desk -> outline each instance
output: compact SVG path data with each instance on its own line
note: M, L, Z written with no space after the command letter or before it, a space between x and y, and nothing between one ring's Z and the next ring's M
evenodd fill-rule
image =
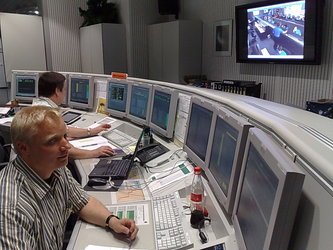
M204 246L200 241L198 234L198 230L189 227L189 232L194 245L193 249L200 249L218 244L225 241L226 249L238 249L233 228L221 208L214 196L207 182L204 179L204 185L206 193L206 206L212 220L211 224L205 228L208 235L209 241ZM117 235L107 232L103 228L97 227L92 227L83 221L78 221L75 226L67 249L83 249L90 244L93 245L125 248L129 247L128 243L122 239L118 239ZM147 204L149 209L149 225L139 225L139 231L137 239L133 243L131 248L136 249L155 249L153 218L150 199L139 201L132 203L121 203L124 204ZM75 162L82 179L82 186L85 186L87 182L87 176L99 159L86 159L84 160L76 160ZM149 164L154 165L164 160L169 158L174 151L180 149L174 143L165 141L155 135L154 139L170 149L170 151L159 157L149 162ZM167 192L172 192L178 190L183 201L186 202L186 191L184 183L191 183L183 180L168 185L168 188L161 192L157 195L162 195ZM104 205L109 206L115 205L112 201L110 192L98 191L87 191L90 195L95 197L101 201ZM76 126L88 126L102 118L101 115L87 114L81 118L81 120L75 123ZM146 172L141 166L140 169L136 168L132 169L140 179L147 180L153 174ZM173 166L180 159L174 159L157 169L161 170L166 169ZM112 129L125 122L118 120L112 124ZM189 211L184 211L189 226L190 224L190 218ZM191 174L186 177L192 179ZM148 191L151 197L153 195ZM186 161L189 166L190 164Z

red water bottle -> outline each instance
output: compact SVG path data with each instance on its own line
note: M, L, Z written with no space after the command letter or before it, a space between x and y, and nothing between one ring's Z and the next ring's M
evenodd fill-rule
M197 228L199 223L203 218L204 220L204 189L201 177L201 168L199 167L195 167L194 170L194 176L191 188L190 204L191 216L190 222L191 222L192 227Z

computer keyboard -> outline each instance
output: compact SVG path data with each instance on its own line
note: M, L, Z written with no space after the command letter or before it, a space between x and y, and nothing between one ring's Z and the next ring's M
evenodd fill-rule
M136 142L137 142L137 139L134 138L129 135L128 135L123 132L116 129L115 129L103 134L103 138L104 137L113 143L123 148L127 146Z
M156 248L160 250L169 249L184 249L188 248L193 247L193 243L191 242L190 237L188 233L187 227L184 220L182 204L178 192L166 195L152 198L152 205L155 228Z

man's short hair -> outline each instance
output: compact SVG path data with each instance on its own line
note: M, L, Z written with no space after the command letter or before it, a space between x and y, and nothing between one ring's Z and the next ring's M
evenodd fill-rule
M55 72L46 72L42 74L41 74L38 81L38 95L41 96L46 97L50 97L55 93L56 89L62 90L64 86L64 83L66 79L62 74Z
M44 106L33 106L29 107L26 107L22 109L15 115L11 124L11 136L12 142L17 152L16 142L20 141L28 144L37 133L40 126L46 119L50 119L51 121L55 121L59 118L61 113L59 109L52 108Z

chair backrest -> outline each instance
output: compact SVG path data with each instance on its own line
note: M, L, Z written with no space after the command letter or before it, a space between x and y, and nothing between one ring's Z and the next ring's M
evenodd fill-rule
M11 146L9 144L5 145L4 143L4 139L0 136L0 170L6 166L8 164L10 155L10 150Z

